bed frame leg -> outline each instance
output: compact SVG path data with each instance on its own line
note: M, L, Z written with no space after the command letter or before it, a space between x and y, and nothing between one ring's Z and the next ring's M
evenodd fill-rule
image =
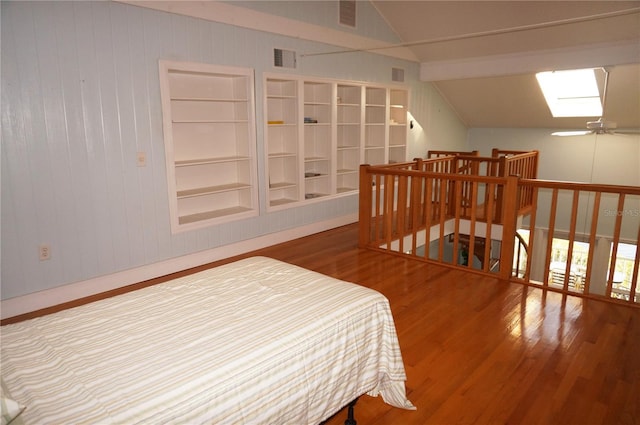
M348 413L347 418L345 421L345 425L357 425L357 423L354 417L354 407L358 400L358 397L348 404Z

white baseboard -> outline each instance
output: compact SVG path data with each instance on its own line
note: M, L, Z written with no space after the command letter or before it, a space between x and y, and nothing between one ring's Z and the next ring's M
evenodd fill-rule
M332 219L262 236L255 238L147 265L140 267L65 285L1 301L0 308L0 317L4 319L43 309L144 281L248 252L352 223L358 221L358 213Z

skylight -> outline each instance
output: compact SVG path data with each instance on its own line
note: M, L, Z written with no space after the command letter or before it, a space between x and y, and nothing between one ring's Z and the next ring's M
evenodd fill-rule
M602 116L602 106L599 89L597 83L594 69L583 69L579 70L572 70L541 72L536 74L537 79L553 117L597 117Z

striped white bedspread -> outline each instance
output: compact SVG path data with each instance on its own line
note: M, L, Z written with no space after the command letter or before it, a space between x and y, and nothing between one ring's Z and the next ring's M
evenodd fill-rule
M388 299L376 291L265 257L253 257L115 297L1 328L2 378L14 399L27 406L21 418L28 424L186 424L315 424L327 418L361 394L381 395L387 403L401 408L414 409L405 396L405 373Z

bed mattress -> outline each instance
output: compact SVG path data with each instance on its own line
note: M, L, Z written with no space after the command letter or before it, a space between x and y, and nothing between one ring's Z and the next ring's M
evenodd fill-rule
M20 418L27 424L67 423L134 424L207 423L226 424L316 424L327 418L361 394L382 395L385 402L400 408L414 409L405 396L405 372L388 300L378 292L266 257L253 257L121 295L1 328L2 378L13 399L27 406Z

